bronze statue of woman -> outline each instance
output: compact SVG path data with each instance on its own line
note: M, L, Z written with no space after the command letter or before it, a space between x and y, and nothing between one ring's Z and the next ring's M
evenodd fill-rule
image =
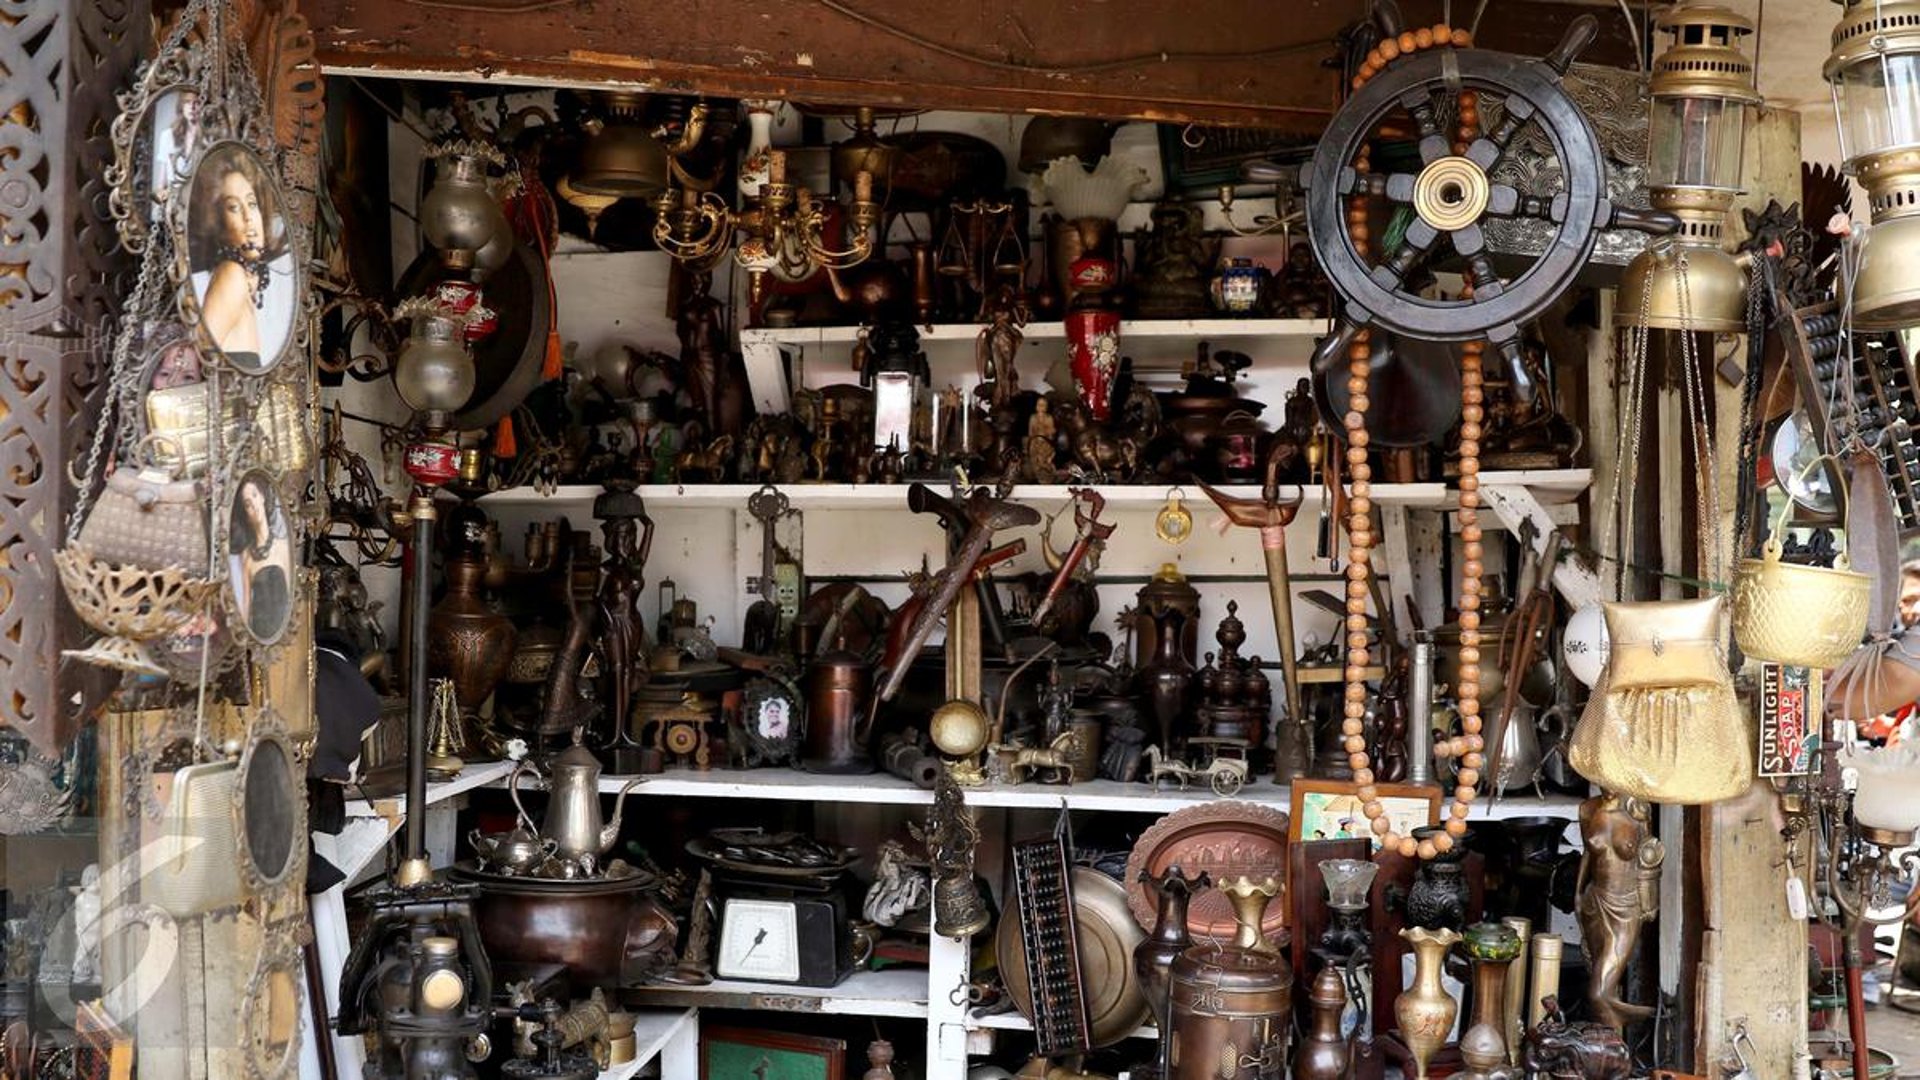
M1621 998L1623 982L1643 926L1658 914L1658 872L1665 853L1659 841L1650 835L1646 803L1606 791L1581 803L1578 815L1584 849L1576 884L1576 912L1590 969L1588 999L1595 1019L1618 1030L1654 1015L1652 1007L1630 1004Z
M654 527L642 500L630 481L611 481L606 492L594 500L594 515L601 520L606 551L597 603L602 637L601 648L611 686L609 701L613 711L615 733L623 731L629 723L634 691L646 677L649 643L639 603L644 583L644 566L650 550Z

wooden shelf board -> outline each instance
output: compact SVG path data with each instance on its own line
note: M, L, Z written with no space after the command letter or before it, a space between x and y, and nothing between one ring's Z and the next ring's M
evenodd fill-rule
M428 806L478 788L499 785L512 770L514 763L510 761L468 763L453 780L429 783L426 798ZM358 797L357 792L350 789L346 807L347 817L383 817L392 820L403 820L407 810L405 793L368 799Z
M1204 319L1124 320L1121 325L1122 340L1145 339L1229 341L1250 338L1277 338L1312 339L1328 333L1330 322L1318 319ZM858 340L862 326L807 326L803 327L746 329L739 332L742 346L762 344L801 346L850 344ZM981 323L949 323L916 327L922 343L963 342L970 347L984 327ZM1022 329L1027 342L1065 340L1065 328L1062 322L1032 322Z
M644 1005L672 1005L924 1019L927 1015L928 971L916 968L897 968L878 971L857 971L837 986L829 988L789 986L783 984L719 980L705 986L646 986L622 990L622 997Z

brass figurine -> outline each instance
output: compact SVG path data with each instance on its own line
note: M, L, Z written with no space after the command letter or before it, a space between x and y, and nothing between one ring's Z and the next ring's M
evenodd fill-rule
M1588 999L1595 1019L1617 1031L1654 1015L1650 1007L1627 1003L1620 998L1624 977L1644 924L1653 920L1658 912L1658 878L1664 851L1659 840L1650 836L1646 803L1606 791L1581 803L1579 821L1585 852L1576 882L1576 911L1591 972Z

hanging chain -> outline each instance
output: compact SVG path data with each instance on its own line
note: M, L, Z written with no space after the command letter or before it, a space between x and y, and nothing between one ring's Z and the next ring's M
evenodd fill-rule
M1697 483L1696 502L1710 546L1708 558L1702 560L1703 577L1713 581L1724 578L1725 558L1722 540L1717 455L1706 403L1706 374L1699 360L1695 331L1681 331L1685 407L1688 412L1690 436L1704 465L1703 479ZM1694 325L1688 276L1688 263L1683 250L1677 268L1677 284L1681 321L1686 326Z
M1644 429L1643 407L1650 329L1646 324L1627 328L1625 335L1627 341L1625 403L1618 410L1620 414L1615 476L1611 494L1611 503L1601 519L1618 523L1616 546L1622 557L1616 563L1615 599L1628 600L1628 574L1631 561L1628 557L1634 523L1634 505L1637 487L1640 445ZM1653 274L1643 279L1641 311L1651 311Z
M1763 256L1756 259L1753 272L1748 275L1746 329L1748 337L1747 360L1742 387L1739 435L1739 472L1736 489L1739 494L1736 509L1735 544L1744 549L1749 542L1752 500L1747 493L1755 490L1760 442L1755 426L1755 413L1763 379L1766 296L1770 294L1773 275L1773 261Z
M153 307L161 299L164 258L150 246L138 273L131 303L122 314L115 329L113 347L109 357L104 399L80 477L69 477L77 486L75 506L67 522L66 544L75 544L93 501L98 492L108 444L115 433L131 426L130 402L138 396L129 389L136 380L133 344Z

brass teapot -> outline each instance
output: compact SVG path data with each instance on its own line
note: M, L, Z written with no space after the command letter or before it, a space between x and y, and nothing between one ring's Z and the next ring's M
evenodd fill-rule
M564 860L590 856L596 860L613 846L619 836L624 800L644 778L634 777L618 793L612 818L602 823L598 784L603 767L582 742L583 728L574 727L572 745L549 760L549 802L540 829L541 836L554 841L556 855ZM517 767L509 778L509 793L522 817L526 816L519 797L518 783L526 767Z

